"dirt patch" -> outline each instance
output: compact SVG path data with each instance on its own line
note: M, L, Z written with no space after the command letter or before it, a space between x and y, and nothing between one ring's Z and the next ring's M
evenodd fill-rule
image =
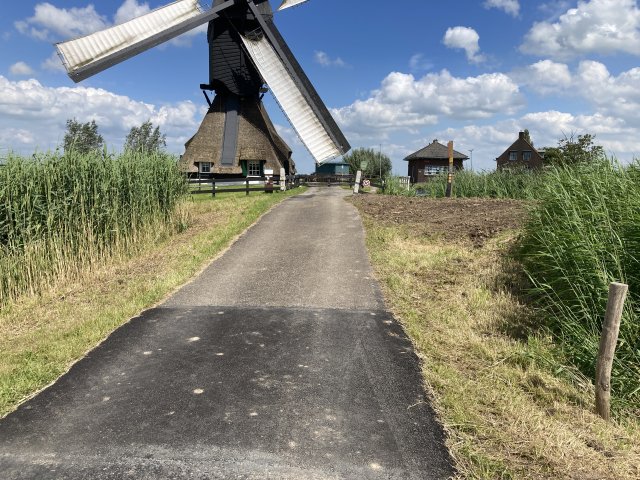
M515 200L491 199L442 199L377 195L359 195L351 198L351 202L364 213L384 225L406 225L425 235L442 237L448 240L469 240L477 247L481 247L489 239L505 231L520 228L526 216L527 207L531 203Z

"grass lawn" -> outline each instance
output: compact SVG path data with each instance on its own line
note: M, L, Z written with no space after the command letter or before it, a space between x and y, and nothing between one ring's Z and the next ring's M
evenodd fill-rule
M287 197L301 193L305 190L301 188L284 193L265 194L253 192L249 197L242 193L232 193L221 195L213 199L209 196L195 196L184 202L180 208L185 209L189 227L182 233L163 239L150 238L146 244L140 246L136 255L103 262L71 281L60 282L39 296L26 296L0 310L0 418L11 411L19 404L55 380L117 328L142 311L156 304L199 272L215 258L240 234L274 205Z
M388 306L403 324L423 362L425 386L448 433L448 446L456 462L460 479L640 479L640 426L637 419L627 418L608 424L594 414L594 394L592 381L584 377L561 356L549 337L537 329L535 315L510 292L519 290L521 268L507 254L516 240L518 222L524 215L522 204L475 199L461 200L405 199L399 197L383 200L370 196L362 196L353 200L363 214L371 260L384 292Z

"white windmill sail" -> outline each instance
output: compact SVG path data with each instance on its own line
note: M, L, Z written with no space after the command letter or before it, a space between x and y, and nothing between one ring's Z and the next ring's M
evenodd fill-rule
M245 46L262 77L272 91L273 95L302 141L318 163L324 163L343 154L340 147L336 145L320 121L293 78L269 41L264 37L258 40L241 37Z
M309 0L284 0L281 5L278 9L279 11L304 3Z
M197 0L179 0L122 24L79 38L57 44L57 49L70 76L77 81L76 74L82 70L134 47L144 41L198 16L204 12Z

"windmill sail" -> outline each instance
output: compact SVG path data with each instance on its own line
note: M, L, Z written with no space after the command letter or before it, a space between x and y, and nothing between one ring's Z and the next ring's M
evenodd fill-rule
M264 35L260 38L243 36L242 40L254 63L301 140L318 163L324 163L349 151L350 145L282 37L271 20L266 20L256 12L254 3L248 2L261 25Z
M261 40L253 40L243 37L243 41L251 57L263 78L271 90L274 96L300 138L317 162L322 163L332 159L342 154L344 149L333 141L300 90L295 81L289 73L273 47L264 36Z
M304 3L309 0L284 0L281 5L278 9L279 11Z
M122 24L82 37L56 44L56 46L70 77L76 82L80 81L151 48L210 21L222 10L234 4L235 0L229 0L207 11L203 11L197 0L179 0Z

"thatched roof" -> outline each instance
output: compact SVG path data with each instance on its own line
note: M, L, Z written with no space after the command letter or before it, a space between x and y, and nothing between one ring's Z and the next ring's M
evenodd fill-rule
M212 162L212 174L242 174L242 167L240 162L244 160L266 160L265 168L278 172L282 166L290 173L295 173L295 165L291 158L291 149L278 134L267 114L261 101L257 99L242 99L240 104L239 119L238 142L235 162L230 166L220 166L222 151L225 117L222 99L217 96L202 122L198 131L185 145L186 150L181 160L182 169L190 172L198 172L197 164L203 162Z
M448 146L439 143L437 139L432 142L432 143L418 151L411 154L404 159L406 161L415 160L438 159L449 159ZM467 160L469 157L461 153L454 150L454 160Z

